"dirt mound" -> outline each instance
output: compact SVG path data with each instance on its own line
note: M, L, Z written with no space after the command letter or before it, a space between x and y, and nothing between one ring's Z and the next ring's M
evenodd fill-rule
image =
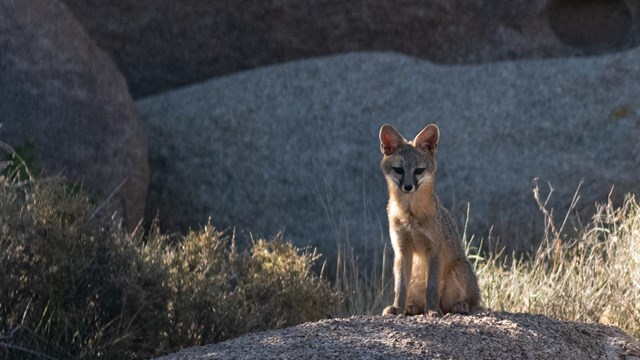
M450 315L440 318L433 318L421 316L409 317L357 316L344 319L334 319L305 324L280 330L249 334L225 342L187 349L159 358L165 360L214 359L366 359L426 358L435 359L636 359L640 356L640 346L635 339L618 328L596 324L588 324L555 320L539 315L500 313L483 313L471 316Z

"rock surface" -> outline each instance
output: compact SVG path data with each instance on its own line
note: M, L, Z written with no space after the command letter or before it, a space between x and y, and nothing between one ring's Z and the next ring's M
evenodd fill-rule
M304 324L280 330L249 334L225 342L187 349L159 358L165 360L228 359L394 359L402 358L457 359L619 359L637 360L640 356L640 347L635 339L617 328L595 324L587 324L554 320L538 315L499 313L483 313L472 316L449 315L441 318L432 318L420 316L407 317L356 316L346 319L336 319Z
M135 226L143 216L149 179L146 138L135 104L128 92L125 80L108 56L101 51L64 5L56 0L0 0L0 124L0 139L19 150L33 152L35 165L50 174L62 173L71 180L78 180L88 189L97 203L101 203L124 182L112 201L113 208L119 211L129 225Z
M380 154L377 130L388 121L410 139L430 121L439 124L441 132L435 190L460 224L464 224L467 202L471 204L470 232L485 236L493 225L493 235L501 237L503 245L541 240L543 218L532 196L533 178L539 178L543 197L549 181L555 190L550 205L560 219L582 179L579 208L588 212L594 201L606 201L613 184L615 201L625 193L640 191L640 49L593 58L521 61L479 65L442 66L400 55L385 53L354 53L271 66L213 80L137 102L149 130L152 177L149 200L149 213L154 216L158 209L162 226L183 230L206 222L209 215L219 228L236 227L238 231L268 237L281 230L298 245L317 245L324 254L334 253L338 244L355 247L359 257L367 259L377 255L361 251L379 248L387 241L386 186L379 168Z
M112 55L128 79L134 98L217 76L259 66L308 57L354 51L394 51L443 63L486 62L509 59L594 54L625 48L640 41L640 0L426 0L397 1L387 0L343 0L213 1L187 0L178 2L169 0L138 1L118 0L96 3L83 0L64 0L70 7L102 48Z

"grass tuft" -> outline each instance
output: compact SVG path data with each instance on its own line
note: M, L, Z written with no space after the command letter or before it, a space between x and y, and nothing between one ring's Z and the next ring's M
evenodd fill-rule
M541 314L560 319L584 322L606 323L618 326L640 339L640 208L634 196L628 195L621 207L615 207L611 202L599 205L590 223L571 237L565 237L561 231L549 232L537 251L529 260L517 259L508 266L503 256L492 256L476 265L485 304L488 309ZM547 222L553 223L553 219L548 214Z

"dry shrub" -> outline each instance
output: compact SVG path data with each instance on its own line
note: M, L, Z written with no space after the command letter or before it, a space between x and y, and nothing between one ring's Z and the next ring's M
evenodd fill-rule
M168 272L166 288L170 295L168 310L169 326L162 336L166 348L171 349L214 342L238 336L244 333L284 327L333 316L338 310L341 298L328 282L315 275L311 270L319 256L314 253L301 252L290 243L277 238L271 241L257 240L247 251L237 252L232 239L207 224L201 231L188 233L185 238L173 243L156 236L145 246L145 253L150 262L160 263Z
M163 273L143 262L136 249L137 238L124 232L116 221L104 216L91 217L92 206L87 198L68 188L61 179L54 178L41 181L13 182L4 178L0 191L0 276L0 331L3 335L0 353L10 357L23 358L30 354L36 359L45 355L57 358L111 358L134 357L152 352L156 346L154 338L156 329L161 326L164 303L162 287Z
M246 330L251 331L259 329L282 327L334 316L339 309L342 298L341 294L331 287L329 283L316 276L312 276L312 268L321 255L314 252L306 252L300 255L295 247L290 243L277 239L273 241L259 240L253 243L250 252L244 254L239 266L241 277L241 303L246 307L242 310L247 313Z
M110 358L119 359L146 358L190 346L227 339L251 331L287 326L331 316L338 309L340 297L327 282L310 271L318 259L317 254L301 252L289 243L278 239L271 241L258 240L247 251L237 251L229 237L209 226L185 235L164 236L154 225L146 235L140 230L128 234L103 206L96 206L76 187L70 187L60 178L35 179L24 173L25 167L5 163L0 166L0 255L0 358Z

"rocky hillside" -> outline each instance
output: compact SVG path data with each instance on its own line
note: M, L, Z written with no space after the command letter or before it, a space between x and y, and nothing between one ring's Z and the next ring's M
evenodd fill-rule
M356 316L346 319L335 319L305 324L280 330L249 334L225 342L187 349L163 357L158 360L253 359L396 359L401 358L456 359L613 359L636 360L640 358L640 346L636 340L615 327L553 320L539 315L499 313L482 313L472 316L449 315L441 318L419 317Z

